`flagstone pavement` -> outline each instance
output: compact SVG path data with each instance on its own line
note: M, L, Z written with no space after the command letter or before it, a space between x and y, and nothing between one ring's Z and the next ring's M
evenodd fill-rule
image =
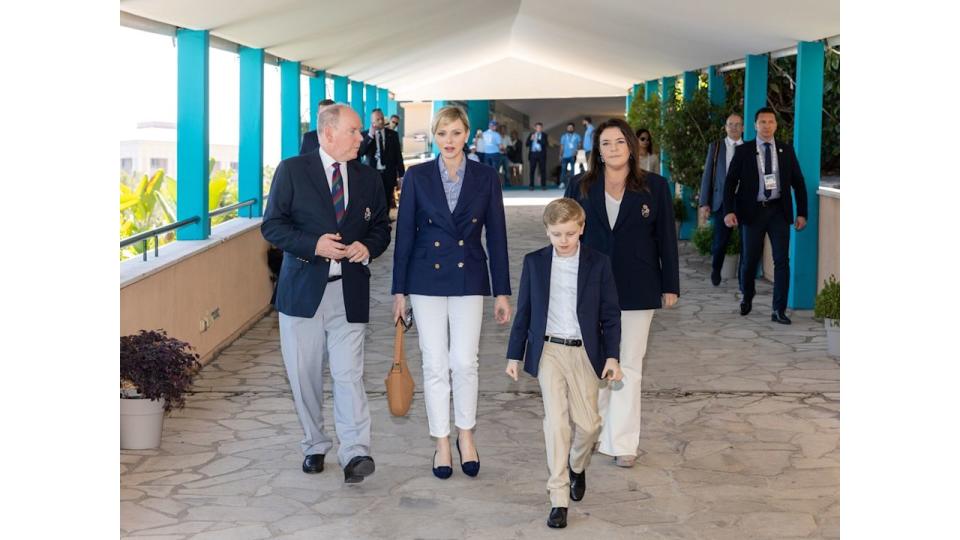
M365 377L371 412L376 473L359 484L345 485L333 451L328 455L326 471L315 476L301 473L301 434L281 359L276 312L264 317L202 370L185 408L167 416L160 450L120 452L122 538L210 540L380 538L548 538L741 539L839 538L839 360L827 356L824 330L808 310L793 312L793 326L781 326L769 321L770 283L761 282L752 315L739 317L735 283L709 284L709 262L681 241L681 298L676 308L656 312L644 367L643 424L638 462L633 469L617 468L608 457L597 454L587 472L588 488L584 501L571 503L567 530L550 530L544 523L550 506L545 487L547 473L542 428L542 404L536 380L524 373L516 384L502 373L508 329L491 320L492 301L487 298L480 350L480 387L477 439L483 469L477 478L468 478L457 468L449 481L436 480L429 471L434 445L428 437L415 329L408 334L406 351L418 390L408 417L394 418L387 412L383 381L393 354L389 293L392 247L372 264L371 323L367 327ZM547 243L540 221L542 206L507 206L512 284L517 286L523 254ZM332 401L328 394L324 410L332 433Z

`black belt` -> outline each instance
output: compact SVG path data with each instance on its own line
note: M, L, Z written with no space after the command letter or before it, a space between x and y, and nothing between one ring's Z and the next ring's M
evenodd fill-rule
M544 341L563 345L573 347L580 347L582 344L582 340L578 339L567 339L544 335Z
M778 205L780 204L780 199L778 198L774 198L776 199L770 199L762 201L759 201L761 207L765 208L769 207L773 207L775 204Z
M329 283L337 281L341 279L342 279L342 275L338 275L336 276L328 277L328 279L327 283Z

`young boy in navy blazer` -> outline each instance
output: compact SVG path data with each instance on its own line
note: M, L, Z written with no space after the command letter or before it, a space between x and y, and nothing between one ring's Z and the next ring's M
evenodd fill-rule
M552 507L546 524L552 528L565 528L569 500L580 501L585 493L585 471L601 429L601 420L598 409L599 379L620 380L619 353L621 334L620 309L610 261L606 255L580 244L585 222L585 212L574 199L562 198L549 203L545 208L543 220L551 245L526 255L523 262L517 310L508 345L506 373L516 381L521 360L525 357L524 370L539 379L544 407L544 431L550 476L547 485ZM571 418L577 429L571 444Z

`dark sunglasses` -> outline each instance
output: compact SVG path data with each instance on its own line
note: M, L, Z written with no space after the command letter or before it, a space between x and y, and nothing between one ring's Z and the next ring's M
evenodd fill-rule
M649 138L645 136L642 136L638 138L638 140L643 141L649 141Z

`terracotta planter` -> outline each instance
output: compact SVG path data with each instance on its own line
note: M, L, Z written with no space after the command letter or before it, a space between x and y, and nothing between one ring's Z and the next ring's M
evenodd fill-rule
M120 443L121 449L137 450L158 448L161 441L165 400L153 400L120 398Z
M730 255L725 255L723 264L721 270L721 279L736 279L737 275L737 271L740 261L740 257L738 254Z
M830 319L824 319L824 323L827 334L828 355L839 358L840 354L840 328L838 320Z

